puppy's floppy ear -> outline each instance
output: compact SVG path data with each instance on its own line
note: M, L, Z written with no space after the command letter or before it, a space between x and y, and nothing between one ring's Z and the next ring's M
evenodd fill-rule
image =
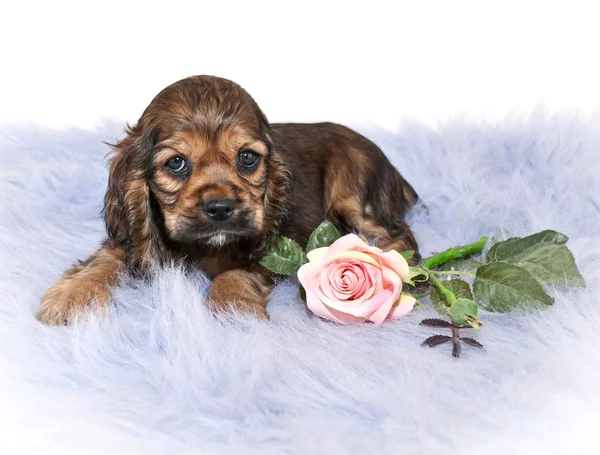
M278 135L271 127L261 110L261 135L269 150L269 156L267 164L267 178L266 189L264 198L265 214L265 233L268 235L276 233L280 223L286 215L289 204L291 177L291 173L288 164L285 150L281 139Z
M157 222L158 214L154 212L148 182L148 169L150 169L151 152L158 132L153 128L142 129L139 124L135 127L126 129L126 137L113 146L114 154L109 167L109 180L104 202L104 212L108 235L125 248L128 271L135 275L145 275L153 264L162 265L167 259L167 255Z

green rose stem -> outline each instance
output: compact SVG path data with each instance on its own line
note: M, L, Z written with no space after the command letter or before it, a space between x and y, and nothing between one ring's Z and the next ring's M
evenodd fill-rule
M433 285L444 297L448 302L450 307L457 299L454 293L449 290L445 287L443 285L438 278L434 275L430 273L428 279Z
M478 241L467 245L455 247L425 259L421 267L428 270L441 265L451 260L464 258L482 252L488 240L488 237L481 237ZM439 279L431 271L428 274L428 279L437 290L447 301L450 307L457 299L455 294L445 287L443 285Z
M439 266L451 260L464 258L472 255L481 253L483 250L488 240L488 237L481 237L478 241L467 245L451 248L441 253L432 256L428 258L423 262L422 267L429 269Z

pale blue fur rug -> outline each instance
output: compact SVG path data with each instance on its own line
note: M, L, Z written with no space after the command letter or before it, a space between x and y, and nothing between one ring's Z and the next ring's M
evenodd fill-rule
M104 158L109 149L101 141L115 141L122 127L113 123L96 132L78 130L56 131L20 126L0 127L0 453L114 454L537 454L600 453L600 157L600 117L588 121L573 117L538 113L492 125L455 121L436 130L408 124L395 135L372 129L360 130L378 143L419 193L427 208L414 210L409 220L425 255L490 234L503 238L550 228L564 232L589 287L584 290L551 289L557 303L543 314L482 315L486 325L474 336L485 345L485 352L465 347L460 361L449 357L450 345L428 351L418 344L435 330L417 327L432 312L418 308L408 317L381 325L337 326L306 313L293 283L279 284L269 305L270 323L240 317L232 321L217 321L202 308L208 281L201 273L187 278L178 270L166 270L150 285L129 281L115 292L115 309L108 320L94 320L68 328L44 327L33 318L41 295L73 261L89 256L105 236L100 212L107 178Z

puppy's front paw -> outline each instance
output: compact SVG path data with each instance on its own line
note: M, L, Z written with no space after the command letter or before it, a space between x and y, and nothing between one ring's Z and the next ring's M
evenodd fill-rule
M107 243L87 260L82 262L68 269L65 273L44 295L39 309L36 316L39 321L52 325L65 325L70 323L85 310L106 311L111 297L111 288L118 282L119 273L125 269L124 250L120 247Z
M69 325L76 317L92 307L92 301L94 304L94 310L105 310L110 300L110 292L108 286L92 281L87 281L74 275L61 278L58 282L45 293L41 301L41 305L36 314L37 319L41 322L50 325Z
M231 270L218 275L214 280L209 290L209 295L205 305L212 311L216 313L225 313L234 310L255 315L259 319L270 319L266 309L269 293L272 287L266 279L258 274L249 272L242 270Z
M246 298L231 300L224 299L212 293L205 303L206 307L210 309L214 313L218 314L231 313L232 311L240 311L240 312L254 315L257 319L268 320L269 316L265 307L267 302L261 301L252 301Z

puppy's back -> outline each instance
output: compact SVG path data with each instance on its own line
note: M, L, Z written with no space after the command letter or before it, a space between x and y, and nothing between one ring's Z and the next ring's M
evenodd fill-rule
M392 165L378 146L362 135L342 125L331 123L304 124L296 123L271 124L281 142L292 173L292 207L285 230L301 243L323 219L330 219L343 231L353 231L359 219L362 226L364 220L392 231L403 222L405 213L418 199L416 192Z

